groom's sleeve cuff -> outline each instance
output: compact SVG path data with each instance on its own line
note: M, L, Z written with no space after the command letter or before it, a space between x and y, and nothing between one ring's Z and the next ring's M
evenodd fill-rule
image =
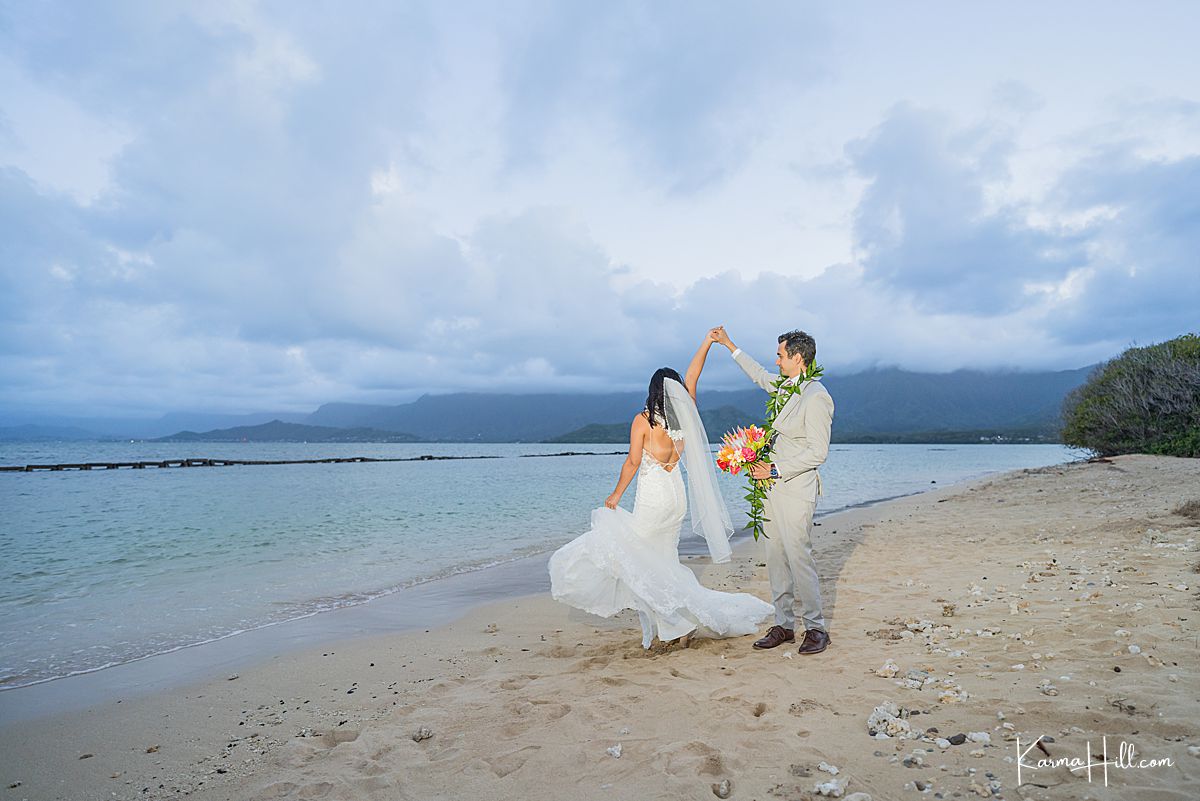
M742 352L740 347L732 351L731 356L736 359L738 355Z

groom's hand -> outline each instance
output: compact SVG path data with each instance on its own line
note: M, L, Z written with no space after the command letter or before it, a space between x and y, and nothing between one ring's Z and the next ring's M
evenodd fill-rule
M717 326L710 330L709 335L713 341L723 345L732 351L734 350L734 346L730 338L726 332L723 326Z
M750 472L753 478L759 480L771 478L772 464L759 462L750 465Z

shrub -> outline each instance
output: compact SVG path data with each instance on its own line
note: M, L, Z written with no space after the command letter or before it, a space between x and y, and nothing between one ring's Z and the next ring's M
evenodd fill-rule
M1071 392L1064 401L1062 441L1069 445L1086 449L1103 456L1131 453L1149 453L1200 458L1200 336L1187 334L1172 340L1151 346L1130 348L1118 357L1098 367L1085 384Z

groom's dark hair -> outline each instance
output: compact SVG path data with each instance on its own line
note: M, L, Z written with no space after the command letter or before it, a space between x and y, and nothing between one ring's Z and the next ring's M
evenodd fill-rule
M777 342L785 344L785 349L789 357L794 358L798 355L802 357L806 366L811 366L814 362L816 354L816 343L814 338L806 332L798 330L794 330L780 335Z

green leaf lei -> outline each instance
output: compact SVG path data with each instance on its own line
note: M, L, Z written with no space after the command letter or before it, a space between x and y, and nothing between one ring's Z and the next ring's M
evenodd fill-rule
M773 461L770 455L777 433L774 423L778 415L793 396L801 394L806 383L823 375L823 368L816 364L808 365L801 380L791 384L784 384L790 378L782 375L772 383L773 390L769 392L766 408L765 432L767 445L765 462ZM749 526L756 541L761 536L765 538L764 524L770 520L765 517L764 504L767 490L776 479L754 479L748 469L746 473L749 484L749 491L744 497L750 503L749 518Z

